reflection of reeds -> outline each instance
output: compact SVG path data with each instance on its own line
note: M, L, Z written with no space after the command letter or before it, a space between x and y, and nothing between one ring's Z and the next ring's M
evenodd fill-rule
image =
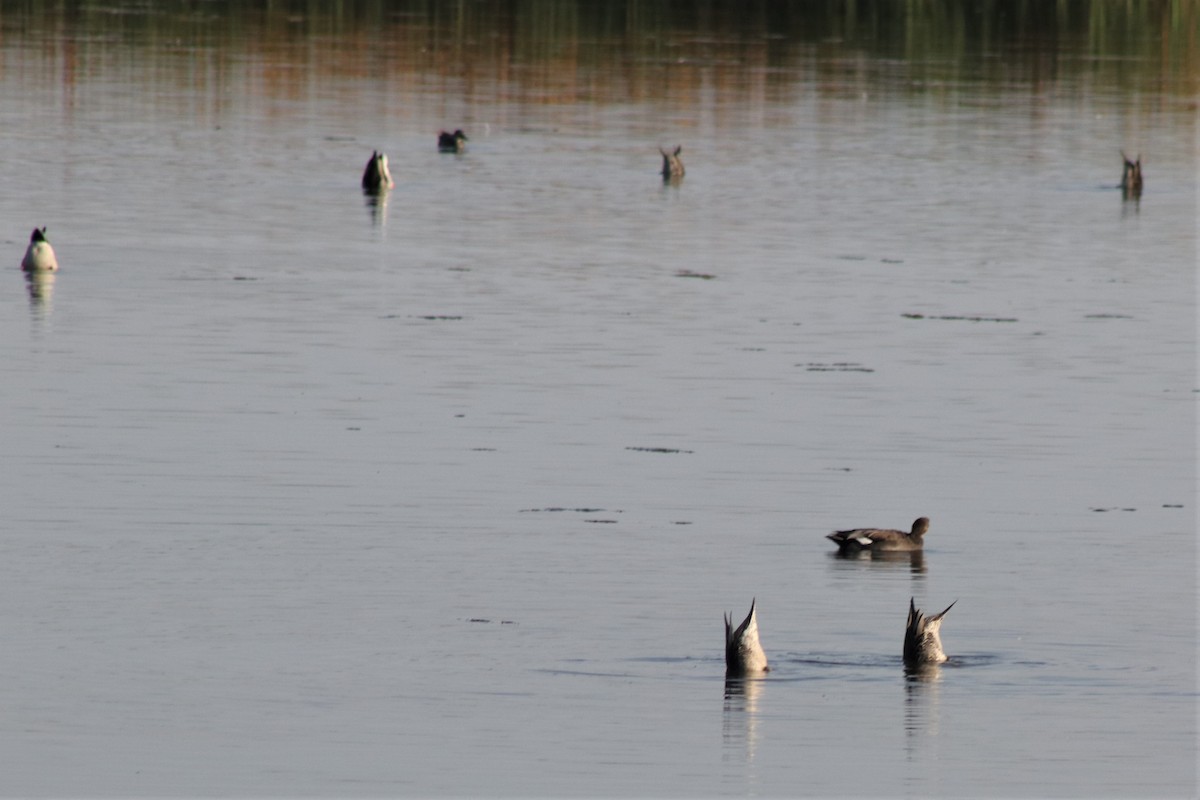
M1039 85L1077 75L1096 85L1119 88L1144 86L1187 97L1200 91L1200 67L1196 37L1200 4L1185 0L1061 0L1055 3L941 0L864 0L854 3L800 1L748 7L740 0L688 4L665 2L589 3L582 0L526 0L516 3L379 3L374 0L295 3L241 2L134 4L119 0L50 2L0 0L0 15L21 40L63 40L64 46L43 48L49 57L63 59L62 80L71 81L113 65L109 53L115 46L134 51L131 75L176 81L193 89L222 88L239 65L252 64L258 90L270 97L286 97L308 89L308 72L335 77L372 76L399 90L420 76L438 76L449 92L469 95L479 78L503 83L524 102L554 103L662 98L686 108L704 87L788 94L797 86L813 86L819 92L854 95L862 83L888 79L896 91L943 93L958 82ZM890 64L888 77L867 73L881 56Z

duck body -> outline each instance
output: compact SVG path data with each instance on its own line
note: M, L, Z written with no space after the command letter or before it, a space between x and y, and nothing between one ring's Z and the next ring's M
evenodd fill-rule
M469 139L461 129L457 129L452 133L441 131L438 138L438 148L440 152L461 152L465 150L465 144Z
M661 172L664 180L669 180L683 177L685 173L685 169L682 161L680 157L682 150L682 146L677 146L671 153L660 147L660 152L663 159L663 164Z
M362 187L365 192L372 193L379 193L395 187L390 173L387 155L374 150L365 167L362 179Z
M911 532L889 529L866 528L835 531L825 537L837 543L840 553L852 553L867 550L878 552L911 552L923 549L923 538L929 527L929 519L924 516L914 521Z
M55 252L45 236L46 227L42 227L33 229L28 246L21 264L23 270L27 272L51 272L58 270L58 265Z
M914 598L910 598L910 608L907 617L903 651L904 662L908 667L938 664L949 660L943 650L940 638L940 628L944 615L953 607L953 603L941 612L932 616L927 616L915 606Z
M756 612L756 601L752 601L752 605L748 615L740 625L734 628L729 614L724 614L725 634L726 678L736 678L750 676L769 671L767 658L759 640Z
M1122 151L1121 155L1124 163L1122 180L1120 186L1127 197L1134 196L1140 196L1143 186L1143 180L1139 154L1136 159L1131 161Z

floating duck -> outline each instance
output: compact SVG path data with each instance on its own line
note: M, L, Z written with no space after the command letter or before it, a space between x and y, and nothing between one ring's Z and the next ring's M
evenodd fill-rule
M748 615L740 625L734 630L730 615L725 613L725 649L727 673L726 678L743 677L769 671L767 658L759 640L756 616L756 601L752 600L752 605Z
M51 245L45 236L46 228L33 228L29 243L21 264L23 270L27 272L49 272L56 271L58 267L55 253Z
M462 152L465 148L465 144L469 139L461 129L456 129L453 134L443 131L439 132L438 143L438 148L440 152Z
M372 155L365 167L362 179L362 187L365 192L375 194L393 188L394 184L388 166L388 159L386 155L377 151L373 151Z
M911 532L889 529L866 528L836 531L825 537L838 544L840 553L851 553L867 550L878 552L896 552L921 550L923 546L923 538L929 527L930 522L927 517L921 517L914 521Z
M660 147L660 152L663 158L663 164L661 173L665 181L683 177L685 173L685 169L680 157L682 150L682 146L678 146L670 153Z
M942 648L940 637L940 627L944 616L957 601L938 614L928 617L915 606L914 599L910 597L910 607L907 618L903 652L904 662L909 666L939 664L948 660Z

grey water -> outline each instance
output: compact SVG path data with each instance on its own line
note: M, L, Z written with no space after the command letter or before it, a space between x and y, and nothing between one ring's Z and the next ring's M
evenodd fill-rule
M1052 50L925 29L927 45L872 44L858 28L808 38L775 23L653 22L626 37L561 31L557 15L390 14L378 25L330 15L82 3L70 13L26 3L0 17L0 447L0 796L1194 796L1197 790L1196 381L1197 85L1188 37L1126 36L1101 51L1085 31L1064 32ZM924 554L896 559L838 559L824 535L837 527L908 527L918 515L933 520ZM957 601L941 629L950 663L921 679L905 677L899 653L909 598L931 612ZM744 616L755 597L770 674L725 686L721 615ZM25 277L18 267L32 227L43 225L60 258L57 275ZM397 187L378 200L362 196L358 176L374 148L388 153ZM1122 197L1120 150L1143 157L1144 195ZM658 148L682 145L686 177L664 185ZM471 138L463 155L437 153L436 132L462 126Z

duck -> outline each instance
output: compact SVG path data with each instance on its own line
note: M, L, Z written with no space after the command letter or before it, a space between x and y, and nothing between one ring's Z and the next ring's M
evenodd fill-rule
M680 157L682 150L682 145L675 147L674 152L670 152L660 147L660 153L662 154L663 162L661 174L665 180L677 179L683 177L685 173L685 169Z
M1121 151L1122 158L1124 162L1123 174L1120 186L1127 197L1134 196L1140 196L1143 188L1143 180L1140 161L1140 153L1133 162Z
M751 608L745 620L735 629L732 625L732 620L729 613L724 614L725 634L726 678L740 678L769 671L768 661L759 639L756 612L756 600L752 600Z
M362 179L362 187L365 192L376 194L393 188L394 184L388 166L388 157L383 153L374 150L365 167Z
M910 606L907 618L903 652L904 661L907 666L917 666L939 664L949 660L943 650L940 635L940 628L944 615L956 604L957 600L941 612L932 616L927 616L915 606L914 598L910 597Z
M911 532L889 529L865 528L836 531L827 535L827 538L838 544L840 554L851 553L867 550L878 552L909 552L923 549L923 538L929 528L930 520L926 517L920 517L913 522Z
M453 134L443 131L440 132L438 138L438 148L440 152L462 152L465 148L465 144L469 139L461 129L456 129Z
M59 269L55 253L51 245L45 236L46 226L39 228L34 228L30 237L30 241L21 264L23 270L27 272L51 272Z

